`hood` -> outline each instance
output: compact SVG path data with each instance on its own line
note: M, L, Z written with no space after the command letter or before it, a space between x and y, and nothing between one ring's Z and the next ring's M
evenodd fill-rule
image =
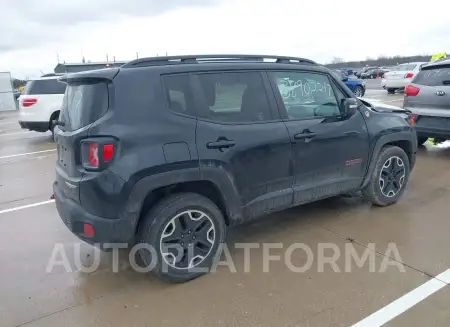
M362 103L369 107L373 110L377 112L402 113L409 114L412 112L411 111L400 107L386 104L378 100L366 99L358 98Z

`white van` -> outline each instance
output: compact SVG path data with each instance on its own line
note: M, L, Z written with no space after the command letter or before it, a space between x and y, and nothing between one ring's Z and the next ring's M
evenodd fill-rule
M60 75L52 74L51 75L27 81L23 94L19 98L19 123L22 128L32 131L45 132L50 130L53 134L54 127L52 121L58 119L66 87L66 84L58 81Z

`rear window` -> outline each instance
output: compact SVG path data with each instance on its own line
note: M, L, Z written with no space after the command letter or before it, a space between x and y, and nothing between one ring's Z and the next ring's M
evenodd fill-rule
M66 84L58 81L57 79L45 79L43 80L34 80L28 81L24 89L24 95L40 95L45 94L43 95L56 94L65 94Z
M411 71L415 69L416 65L417 64L402 64L394 68L393 71Z
M62 129L71 131L79 129L89 124L94 122L103 116L108 111L108 88L106 83L100 82L97 83L69 84L65 93L60 118L65 124Z
M413 81L413 83L421 85L434 86L450 85L450 66L445 66L443 67L435 67L432 69L424 69L419 72L416 77Z

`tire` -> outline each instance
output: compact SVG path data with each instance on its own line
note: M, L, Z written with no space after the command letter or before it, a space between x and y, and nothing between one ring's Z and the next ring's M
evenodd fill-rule
M165 281L173 283L182 283L206 274L219 258L220 254L220 245L225 241L226 229L225 221L222 213L216 205L206 197L193 193L178 193L165 198L155 205L146 215L139 228L137 237L138 243L148 244L153 250L153 256L150 250L141 248L137 251L144 266L151 270L154 275ZM193 249L199 249L198 243L204 245L199 239L210 245L210 250L203 248L201 252L194 253L193 259L184 255L182 262L174 262L176 256L168 249L165 255L166 260L163 256L163 244L175 244L179 249L187 247L188 241L197 244ZM200 231L196 233L189 225L194 223L198 225L206 224L201 230L207 232L200 236ZM190 263L194 264L198 253L204 254L204 259L197 259L198 263L193 267L189 267ZM198 223L192 219L194 212L198 216L194 219L201 217ZM197 237L198 237L198 241L192 241ZM204 218L200 213L207 215ZM193 268L202 268L200 271ZM213 242L209 240L214 237ZM172 250L178 251L178 248Z
M49 124L50 130L52 134L52 138L54 142L56 142L55 133L55 125L53 124L53 120L58 120L59 118L59 114L54 115L56 116L51 117Z
M419 137L417 138L418 146L422 146L428 139L427 137Z
M387 91L388 94L395 94L395 90L397 89L392 88L388 88Z
M358 97L362 97L364 94L364 90L361 86L357 86L354 91L354 94Z
M396 203L403 194L409 179L410 169L409 158L402 148L394 146L384 146L380 152L376 161L375 169L374 169L369 183L362 191L363 197L367 200L375 205L384 207ZM388 173L397 176L392 182L388 179L393 176L386 175L391 168L400 168L398 158L403 164L403 171L395 175L393 171ZM401 187L392 192L388 191L390 184L394 189L396 184ZM396 166L385 167L390 159L391 160L390 165L394 162Z

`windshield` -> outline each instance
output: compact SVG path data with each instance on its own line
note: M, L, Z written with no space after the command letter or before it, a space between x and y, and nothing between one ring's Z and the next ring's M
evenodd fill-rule
M415 69L416 65L417 64L402 64L398 66L391 70L400 71L411 71Z
M66 84L60 82L56 79L44 79L42 80L34 80L28 81L24 89L23 94L28 95L42 95L61 94L65 94Z
M431 86L435 86L450 85L450 66L438 66L431 69L424 69L420 71L414 79L412 83L423 85Z

